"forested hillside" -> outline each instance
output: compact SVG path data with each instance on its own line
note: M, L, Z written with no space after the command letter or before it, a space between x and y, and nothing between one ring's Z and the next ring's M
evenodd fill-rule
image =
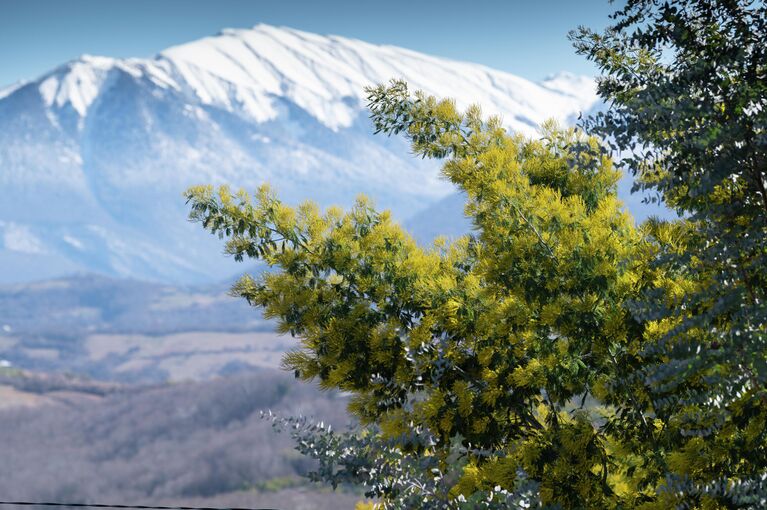
M359 495L318 490L300 477L313 467L312 462L296 453L288 435L274 432L269 422L260 418L260 411L271 409L278 413L312 415L342 428L346 423L345 400L336 393L319 393L313 386L299 384L287 375L272 370L201 383L146 386L123 386L70 378L37 375L6 370L0 373L0 389L11 387L19 393L42 398L37 405L0 408L0 459L0 492L6 500L149 503L192 501L202 497L207 505L237 500L240 506L266 506L279 504L280 508L350 508ZM306 491L318 492L309 498Z

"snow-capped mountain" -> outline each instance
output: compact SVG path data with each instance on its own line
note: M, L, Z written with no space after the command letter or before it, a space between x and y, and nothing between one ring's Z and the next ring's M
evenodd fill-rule
M373 135L365 105L365 86L403 77L412 88L455 99L460 108L478 102L487 114L500 114L509 128L531 135L541 121L553 117L568 123L597 102L592 79L562 73L538 83L479 65L437 58L394 46L379 46L336 36L323 36L281 27L258 25L251 29L227 29L215 36L169 48L150 59L115 59L85 55L36 79L0 90L0 281L16 281L82 271L177 282L199 282L227 276L241 269L223 259L220 242L185 220L187 211L181 193L191 184L208 183L253 189L266 180L288 203L310 198L322 204L349 205L358 193L366 193L403 220L440 201L455 190L438 178L438 164L413 158L403 140Z

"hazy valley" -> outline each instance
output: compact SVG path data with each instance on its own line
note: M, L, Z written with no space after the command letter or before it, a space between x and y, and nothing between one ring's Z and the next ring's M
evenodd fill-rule
M537 83L479 65L438 58L395 47L259 24L252 29L225 30L214 36L169 48L150 59L115 59L84 55L37 78L0 90L0 261L0 455L0 494L11 499L296 508L351 508L361 495L321 490L300 479L312 465L294 452L287 434L276 435L258 413L265 408L288 414L309 414L342 427L347 421L343 397L321 392L277 370L283 352L296 346L296 339L278 336L259 311L226 294L235 275L260 268L236 263L222 255L221 242L185 220L188 212L180 193L191 184L227 184L252 190L266 181L290 204L309 198L323 205L349 205L360 191L370 195L381 208L389 208L419 242L428 243L437 235L459 236L471 227L462 215L462 199L439 175L437 162L414 159L403 139L374 135L365 108L365 86L400 78L431 94L455 98L461 108L478 101L486 113L502 115L505 126L528 135L547 117L566 123L598 106L591 78L562 73Z

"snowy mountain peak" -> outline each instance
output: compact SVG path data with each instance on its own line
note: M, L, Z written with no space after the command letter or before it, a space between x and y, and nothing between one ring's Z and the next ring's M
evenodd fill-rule
M181 88L188 88L202 103L232 108L235 104L258 121L270 120L276 115L274 97L285 97L334 130L350 126L364 101L364 87L396 78L406 78L413 89L420 89L432 94L455 98L461 108L473 103L483 104L492 113L500 113L511 128L531 133L537 124L549 117L563 118L587 109L596 101L592 80L587 77L559 75L540 85L516 76L475 64L433 57L395 46L381 46L339 36L324 36L284 27L260 24L250 29L224 29L217 35L170 48L162 52L156 60L167 62Z
M350 38L314 34L289 28L260 24L248 29L224 29L219 34L168 48L151 59L121 59L84 55L31 81L0 90L0 187L5 192L0 203L0 281L55 276L75 271L93 271L119 276L180 282L203 281L228 276L239 269L222 261L220 243L186 220L187 210L180 193L191 184L212 183L252 189L266 181L272 184L282 198L291 204L310 198L322 205L350 205L358 193L366 193L402 221L448 195L454 188L439 177L438 162L413 159L406 140L374 135L365 106L365 87L402 77L415 90L455 99L460 108L479 103L487 115L500 114L508 128L531 135L542 121L552 117L567 122L596 104L592 79L561 73L538 83L484 66L434 57L394 46L376 45Z
M284 27L259 24L249 29L226 28L216 35L168 48L152 59L121 59L84 55L37 79L37 86L46 106L58 110L69 107L81 117L85 117L91 105L110 83L109 78L114 72L125 72L137 79L145 79L160 88L179 91L190 104L219 108L257 122L273 120L279 116L279 101L288 100L334 131L351 126L359 116L365 99L365 87L403 77L413 87L438 96L455 98L460 108L475 103L483 105L489 114L501 114L509 128L531 134L540 122L550 117L562 119L573 118L596 102L593 79L563 72L538 83L480 65L434 57L394 46L376 45L345 37L320 35ZM0 91L0 98L12 94L13 90Z
M89 107L99 94L109 72L115 65L117 61L111 58L83 55L79 58L69 62L43 77L39 82L38 88L46 106L50 107L63 108L69 104L80 116L85 116Z

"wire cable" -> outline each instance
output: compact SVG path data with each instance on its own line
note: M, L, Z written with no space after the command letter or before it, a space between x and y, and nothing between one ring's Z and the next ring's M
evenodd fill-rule
M0 501L0 505L33 506L62 507L76 507L126 509L155 510L278 510L271 508L247 508L225 507L202 507L180 506L150 506L146 505L102 504L70 503L46 502L7 501Z

